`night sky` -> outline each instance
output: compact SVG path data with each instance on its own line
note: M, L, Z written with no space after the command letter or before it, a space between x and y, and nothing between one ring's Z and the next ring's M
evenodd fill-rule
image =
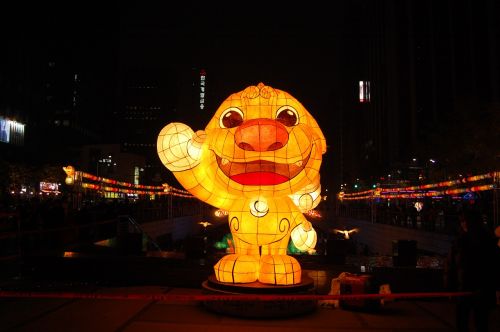
M86 116L104 116L116 107L116 83L124 74L124 64L166 69L182 79L186 67L207 69L212 111L231 93L261 82L289 92L299 100L319 122L327 139L329 152L325 159L325 168L339 170L339 152L342 147L345 155L344 167L354 169L344 177L371 176L417 152L417 142L424 142L429 132L437 132L439 122L447 121L456 108L450 100L461 93L446 96L440 92L441 86L452 86L447 80L454 79L459 87L473 75L480 82L489 81L492 85L483 89L479 84L476 90L483 91L494 88L498 82L498 60L492 60L493 50L474 46L479 43L499 46L497 42L491 42L498 34L498 24L487 26L489 9L498 7L491 1L459 1L456 6L445 1L355 1L296 3L290 2L237 2L220 3L183 1L176 3L162 1L152 2L138 1L134 3L118 2L97 3L80 1L62 4L43 3L36 6L15 5L3 21L9 52L1 70L5 72L14 61L19 67L18 55L27 51L44 53L46 45L56 45L71 55L64 60L87 64L82 69L94 83L94 106L86 108ZM361 113L363 107L356 103L357 81L371 79L381 98L373 102L378 113L375 118ZM471 59L487 67L472 69L464 59L464 72L471 71L469 76L444 70L439 72L441 65L455 61L453 66L460 67L460 53L470 53L471 48L476 50ZM413 86L418 94L409 96L398 90L400 100L390 105L391 84ZM443 45L450 44L450 40L471 40L470 45L460 46L453 58ZM213 113L207 112L187 123L195 129L202 129ZM435 84L417 75L431 67ZM436 38L430 51L419 51L431 38ZM407 58L415 62L414 75L408 69ZM455 36L451 38L446 25L453 24ZM396 127L403 133L398 135L386 134ZM339 146L341 128L344 133L344 147ZM480 76L480 68L484 73L493 72L490 78ZM414 135L405 141L404 133L413 131ZM393 145L388 152L381 152L389 143ZM433 24L434 37L429 32L429 22ZM433 90L421 94L418 89L428 88ZM415 103L413 112L405 102ZM324 175L332 178L336 176L330 171ZM485 98L494 101L496 97L489 95ZM462 16L472 12L468 20ZM338 177L327 182L339 182ZM375 134L365 134L372 129Z
M43 44L49 40L74 49L75 53L84 54L91 62L108 61L110 57L116 62L123 58L172 67L187 65L210 68L209 74L216 88L213 98L222 100L229 93L262 81L291 92L306 104L311 103L311 112L318 113L312 108L325 107L326 102L318 100L321 90L327 91L332 87L326 87L334 74L336 65L334 59L340 51L338 47L342 23L335 18L341 14L325 7L287 4L258 4L235 7L228 5L216 5L205 3L180 3L173 6L159 2L116 3L116 7L88 5L85 1L75 4L57 5L45 4L36 9L18 8L14 13L15 28L9 29L8 37L15 43L22 43L26 40Z
M335 13L302 5L278 4L248 4L246 8L238 8L231 5L216 5L205 3L184 3L174 6L160 2L117 3L113 6L88 4L84 1L63 5L45 4L34 7L15 6L10 17L12 21L8 36L10 45L19 54L27 51L43 55L49 48L68 55L61 60L70 63L87 63L83 70L94 80L96 105L85 110L87 116L103 116L103 110L99 104L108 105L113 97L108 85L116 84L113 80L122 75L120 63L132 63L147 66L166 67L180 75L179 71L192 67L205 68L208 73L212 107L217 107L229 94L260 82L289 92L302 102L317 119L324 123L335 112L329 104L329 92L333 88L327 84L334 72L331 60L335 55ZM197 118L199 123L188 123L194 128L202 128L212 115L209 111ZM15 51L7 61L17 61ZM29 61L36 61L37 55L31 54Z
M333 89L339 80L332 80L339 62L334 60L340 56L341 39L352 37L341 34L346 24L335 9L302 4L272 4L265 2L240 5L216 6L207 3L190 5L183 9L169 14L168 8L138 5L125 8L122 13L122 35L130 44L137 45L137 57L161 55L161 61L176 63L178 66L191 65L207 70L212 111L208 110L197 120L190 119L188 124L194 128L203 128L212 115L219 103L232 93L260 82L289 92L300 101L321 124L330 148L329 155L325 156L324 167L331 166L337 134L334 123L338 115L331 101ZM155 32L144 40L143 30Z
M212 93L211 99L221 101L231 93L261 81L267 84L290 92L301 100L314 115L327 114L328 103L329 81L334 72L331 61L335 54L335 40L333 36L335 32L334 13L322 11L320 7L310 8L304 5L266 4L268 3L241 5L246 8L219 5L214 7L205 3L188 5L172 12L169 7L137 5L123 8L121 15L121 31L126 43L140 45L135 51L138 57L153 57L155 61L169 63L175 65L190 65L207 69ZM144 31L152 31L151 35L140 33Z

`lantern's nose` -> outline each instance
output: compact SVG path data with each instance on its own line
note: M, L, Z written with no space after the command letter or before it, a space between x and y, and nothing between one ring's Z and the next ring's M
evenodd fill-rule
M254 119L246 121L240 126L238 128L235 134L235 142L237 146L244 150L251 151L273 151L284 147L288 141L288 133L284 125L274 120L260 118L262 119Z

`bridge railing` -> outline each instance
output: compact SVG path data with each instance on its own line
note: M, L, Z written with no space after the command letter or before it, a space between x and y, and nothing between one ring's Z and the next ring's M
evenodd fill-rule
M45 214L39 211L39 207L33 204L31 213L9 212L0 213L0 259L20 257L25 254L40 253L47 251L63 250L84 243L91 243L116 237L120 221L119 216L127 215L129 220L133 220L136 229L141 229L141 224L153 221L170 220L181 217L207 214L208 206L196 200L174 199L155 202L138 202L127 204L108 202L100 202L85 205L81 210L66 211L65 218L63 213ZM153 243L152 248L156 247Z
M421 230L449 234L454 234L458 229L459 224L458 219L458 212L451 212L442 210L428 211L421 213L412 210L412 208L404 209L389 209L377 206L354 206L348 204L339 206L336 212L336 216L368 221L375 223L385 224L394 226Z

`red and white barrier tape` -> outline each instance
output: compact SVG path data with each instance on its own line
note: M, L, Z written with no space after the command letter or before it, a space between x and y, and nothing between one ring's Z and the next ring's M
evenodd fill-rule
M384 299L410 299L433 298L444 298L470 296L472 292L438 292L416 293L367 294L316 295L277 295L251 294L225 295L203 294L194 295L190 294L183 294L153 293L148 294L136 293L111 294L99 293L56 292L0 291L0 298L51 298L74 299L118 300L137 300L160 301L187 302L185 301L300 301L323 300Z

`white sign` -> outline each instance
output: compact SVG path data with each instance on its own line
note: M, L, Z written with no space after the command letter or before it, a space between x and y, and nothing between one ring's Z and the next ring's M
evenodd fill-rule
M203 68L200 72L200 100L199 102L200 108L202 111L205 107L205 95L206 77L206 72Z

